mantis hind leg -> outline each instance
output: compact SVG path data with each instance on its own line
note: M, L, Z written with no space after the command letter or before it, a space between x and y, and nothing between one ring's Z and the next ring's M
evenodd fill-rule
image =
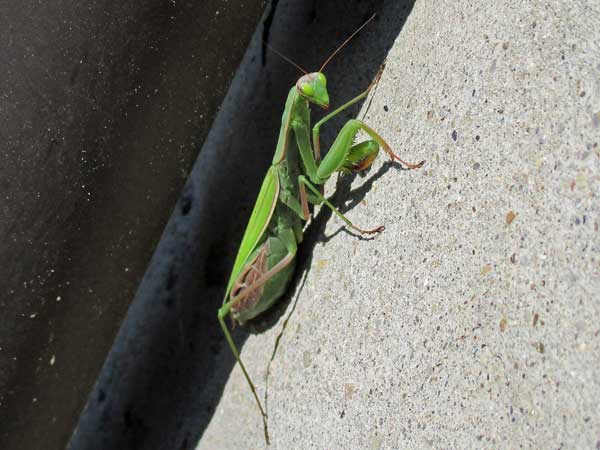
M225 322L225 318L230 314L230 304L226 302L218 311L218 319L229 346L247 381L260 411L262 417L265 440L269 445L269 439L267 419L266 413L262 406L254 385L240 357L239 352L236 346Z
M271 268L260 274L256 277L252 277L249 284L240 285L236 292L227 294L229 301L225 303L218 311L218 319L229 346L244 375L254 397L259 410L262 417L265 440L269 445L269 439L267 419L267 415L257 394L256 388L249 375L242 361L238 350L232 338L228 328L225 322L225 317L233 313L235 318L236 310L249 297L254 294L271 280L287 268L293 261L297 251L297 246L293 229L288 229L280 232L280 235L276 238L272 238L278 242L282 252L280 255L281 259L274 264ZM245 277L245 275L253 269L253 266L248 266L241 272L240 277ZM248 265L253 264L254 260L245 263ZM273 252L273 247L270 247L266 249Z

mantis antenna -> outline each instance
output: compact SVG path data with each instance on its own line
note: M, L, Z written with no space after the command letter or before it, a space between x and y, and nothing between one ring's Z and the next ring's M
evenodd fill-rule
M290 59L271 46L268 42L264 41L262 42L266 45L268 49L272 51L286 61L298 69L306 75L308 74L308 72Z
M351 40L369 23L373 20L376 15L377 14L374 14L364 23L345 40L327 59L323 64L319 70L318 72L322 72L324 68L339 51Z

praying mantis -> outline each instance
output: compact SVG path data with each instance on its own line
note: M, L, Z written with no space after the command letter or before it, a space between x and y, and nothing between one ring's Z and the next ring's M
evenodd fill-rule
M309 73L282 55L281 56L304 73L290 90L285 105L278 141L272 163L265 176L243 237L226 289L222 306L218 311L218 319L228 344L246 379L262 417L265 439L269 443L266 413L258 397L256 389L243 363L225 321L229 315L234 322L242 324L258 316L270 308L285 292L293 276L298 245L302 242L304 225L310 217L309 204L326 205L351 228L362 234L375 234L384 230L383 226L370 229L363 229L355 225L327 200L320 189L335 172L360 172L370 167L381 149L391 158L411 169L420 168L424 163L410 164L399 158L379 134L361 120L349 120L342 128L326 155L321 159L319 136L320 128L329 120L352 105L365 98L381 76L382 68L367 89L322 118L312 128L312 143L310 128L310 104L329 109L329 99L326 77L322 71L335 55L342 48L376 16L373 15L335 50L316 72ZM362 129L371 139L354 144L355 136Z

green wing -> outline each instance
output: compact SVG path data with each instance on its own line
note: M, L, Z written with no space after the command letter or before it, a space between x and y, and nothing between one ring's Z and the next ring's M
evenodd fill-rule
M283 115L282 116L282 121L275 154L273 158L273 164L276 164L282 161L285 156L285 151L286 153L291 127L291 122L293 115L293 107L297 97L299 95L296 86L293 86L289 91Z
M223 303L226 303L227 298L234 282L242 270L247 259L254 250L257 244L264 232L273 214L277 200L279 191L279 180L276 167L271 165L264 179L241 243L227 287Z

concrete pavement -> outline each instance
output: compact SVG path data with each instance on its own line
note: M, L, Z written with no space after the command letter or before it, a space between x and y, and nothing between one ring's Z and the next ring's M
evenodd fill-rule
M595 448L600 446L600 221L598 196L600 192L600 5L589 2L482 2L417 0L386 58L388 62L377 90L360 114L407 161L428 160L420 171L403 171L379 158L368 176L338 181L337 205L351 204L347 214L355 223L368 227L386 224L385 232L367 241L348 233L335 215L324 222L322 212L310 232L314 240L285 308L266 331L249 336L241 353L262 397L267 393L272 449L529 448ZM238 366L234 368L197 449L264 448L260 418ZM369 32L369 42L377 48L379 35L405 17L398 2L381 3L377 30ZM360 41L353 50L369 61L368 46ZM288 314L289 318L271 364L269 359ZM332 178L325 189L332 195L337 183ZM216 358L230 358L225 344ZM357 62L344 60L349 73ZM349 186L359 194L346 193Z

